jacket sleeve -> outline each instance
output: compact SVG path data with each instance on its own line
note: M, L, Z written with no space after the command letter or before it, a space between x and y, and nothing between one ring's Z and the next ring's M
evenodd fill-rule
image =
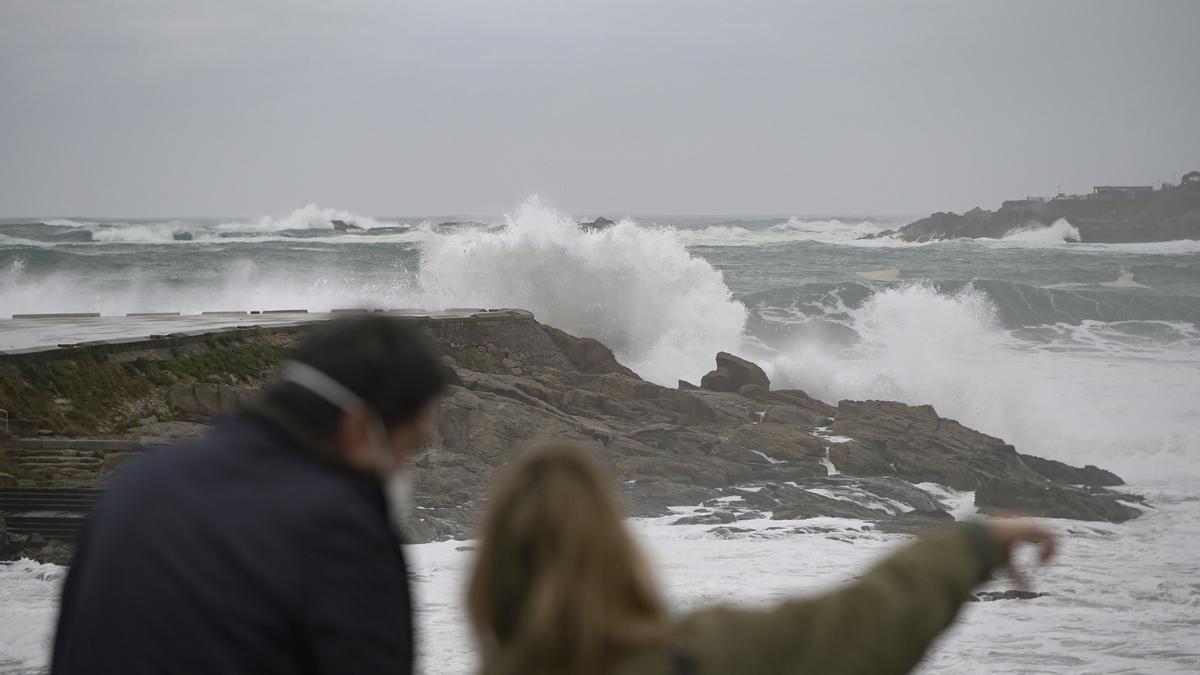
M700 611L683 620L685 646L695 656L702 673L760 673L765 675L870 673L875 674L906 673L916 665L934 639L949 625L973 588L988 577L999 556L998 546L980 524L972 523L954 527L940 535L918 540L888 557L858 579L830 593L811 599L786 602L773 608L758 610L715 608Z
M398 541L376 515L349 508L325 512L308 530L303 591L301 638L308 656L309 672L348 674L412 673L413 656L411 609L407 576Z

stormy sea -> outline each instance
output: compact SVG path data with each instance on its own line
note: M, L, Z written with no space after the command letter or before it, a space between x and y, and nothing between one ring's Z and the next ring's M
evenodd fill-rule
M759 363L779 387L799 388L824 401L881 399L933 405L939 414L1014 444L1021 452L1114 470L1147 499L1144 516L1122 524L1050 521L1065 536L1060 559L1034 577L1037 600L973 603L921 667L921 672L1200 672L1200 241L1124 244L1088 244L1066 221L997 238L913 244L886 237L863 239L913 220L902 216L795 216L715 217L564 214L533 198L504 216L373 217L310 205L282 217L121 220L54 218L0 221L0 320L15 314L93 312L112 317L131 313L298 309L508 307L528 308L543 323L602 341L643 378L673 387L679 379L699 381L718 350L731 351ZM806 521L808 534L777 528L781 521L739 521L753 535L725 540L704 526L667 526L667 518L633 520L632 526L649 550L673 609L723 602L757 604L818 591L851 578L904 537L872 531L851 520ZM452 541L411 546L422 633L420 648L427 673L470 673L476 663L462 611L462 585L472 558L469 543ZM37 673L45 668L63 567L20 560L0 565L0 673ZM39 333L0 327L0 350L97 338L101 327L83 319ZM973 514L972 493L942 494L963 518ZM617 222L579 227L601 215Z

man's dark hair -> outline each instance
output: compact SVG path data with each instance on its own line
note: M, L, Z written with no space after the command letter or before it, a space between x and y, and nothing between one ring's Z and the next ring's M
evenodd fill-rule
M448 370L416 331L404 325L403 320L381 316L355 316L333 319L314 326L289 357L319 370L353 392L379 413L384 423L389 427L409 420L421 412L450 382ZM294 383L280 381L267 391L268 398L285 408L312 430L331 434L342 414L341 410L321 397Z

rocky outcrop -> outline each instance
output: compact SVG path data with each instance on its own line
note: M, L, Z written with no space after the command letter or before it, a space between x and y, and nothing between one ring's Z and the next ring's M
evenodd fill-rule
M1134 197L1101 198L1097 197L1056 199L1047 201L1018 200L1007 202L997 211L989 211L977 208L962 214L950 212L938 212L902 227L895 233L882 233L874 236L895 236L903 240L920 242L959 238L1001 238L1017 230L1048 226L1060 219L1065 219L1078 230L1083 242L1098 243L1148 242L1187 239L1200 239L1200 182L1194 182Z
M362 227L343 220L332 220L331 224L334 230L340 232L345 232L359 230L363 230Z
M595 454L619 478L628 512L638 516L674 516L683 525L727 527L743 518L774 518L784 527L807 527L783 522L825 516L859 520L864 528L915 533L951 519L951 495L960 501L973 491L977 508L985 513L1122 521L1141 513L1133 499L1106 489L1117 477L1094 467L1077 468L1020 454L1005 442L939 416L932 407L877 401L842 401L835 407L797 390L773 390L761 367L724 352L701 389L669 388L641 380L600 343L538 324L529 313L511 311L465 313L444 318L398 316L423 331L456 378L436 408L432 442L413 459L420 511L409 532L416 541L466 536L483 507L492 474L526 445L567 441ZM140 437L154 429L190 431L248 395L270 366L260 360L303 334L300 326L283 332L259 331L159 349L152 340L98 356L83 349L52 355L55 367L32 371L15 357L0 360L0 372L34 372L51 391L96 392L94 384L53 379L91 373L105 383L127 374L143 377L131 400L105 399L112 408L154 409L123 427ZM39 450L22 461L47 460L40 472L53 474L55 458ZM250 363L234 377L219 373L219 363ZM105 476L111 468L108 456L93 462L96 476ZM9 389L33 397L35 391L10 382ZM69 365L71 358L88 358L86 370ZM268 341L271 351L258 350L260 340Z
M975 504L982 512L999 515L1018 515L1121 522L1140 515L1140 511L1123 503L1119 494L1096 488L1082 489L1074 487L1084 475L1100 480L1121 479L1098 468L1082 469L1033 457L1034 465L1062 467L1047 476L1031 467L1029 459L1001 440L970 429L954 421L940 418L931 406L908 406L900 403L876 401L840 402L831 431L852 440L831 447L829 459L841 472L863 475L892 475L914 483L933 482L961 491L975 491Z
M1093 465L1086 465L1081 468L1076 468L1059 461L1047 459L1021 453L1021 458L1029 467L1049 480L1062 484L1107 487L1124 485L1124 481L1114 473L1097 467Z
M766 374L757 364L725 352L719 352L716 356L717 368L703 376L700 387L711 391L728 392L736 392L747 386L753 386L760 387L765 390L770 388L770 381Z
M549 326L542 326L546 333L567 358L581 372L593 374L613 373L640 380L639 376L627 367L619 363L611 350L597 340L590 338L577 338L565 332Z
M591 221L578 223L580 228L585 231L601 231L612 227L615 223L615 222L604 217L598 217Z

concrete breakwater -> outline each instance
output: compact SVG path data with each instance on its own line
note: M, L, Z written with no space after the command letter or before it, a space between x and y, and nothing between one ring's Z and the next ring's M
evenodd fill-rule
M1114 491L1121 479L1096 467L1079 468L1022 454L1008 443L940 417L933 408L880 401L822 402L798 390L775 390L755 365L723 354L701 385L670 388L647 382L621 364L604 344L544 325L523 310L392 313L424 333L457 378L437 407L433 442L413 460L421 516L413 528L420 541L467 536L480 509L491 474L529 443L566 440L596 453L620 479L631 515L663 515L680 506L693 507L680 522L709 524L736 538L738 519L771 517L787 521L822 516L850 518L890 531L916 531L954 518L965 501L971 511L1121 522L1141 514L1138 497ZM40 440L9 441L0 468L20 488L100 487L123 461L168 438L202 433L211 420L253 394L272 374L288 348L304 335L306 322L102 341L0 354L0 406L9 411L19 435Z

